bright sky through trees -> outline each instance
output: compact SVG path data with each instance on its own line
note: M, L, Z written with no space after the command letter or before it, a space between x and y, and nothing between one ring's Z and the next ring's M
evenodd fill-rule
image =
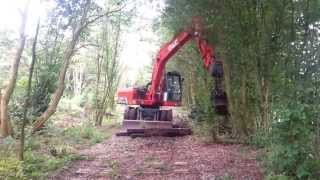
M159 39L152 30L153 19L158 18L164 6L163 0L155 2L144 1L135 1L131 4L137 6L137 18L134 18L132 26L124 31L125 35L123 37L123 49L120 55L120 58L124 68L124 76L129 78L124 78L125 81L129 80L131 82L135 80L138 72L146 66L150 64L155 56L160 46ZM3 2L0 8L0 31L13 31L16 33L10 33L17 36L21 18L19 14L24 7L27 0L11 0ZM49 9L55 5L54 1L43 1L41 6L40 4L40 0L32 0L29 9L29 15L27 26L27 33L30 37L35 31L38 16L42 17L46 16L47 9Z
M18 31L21 23L21 16L20 14L23 9L24 8L27 1L28 0L10 0L2 3L0 7L0 31L8 30L11 31ZM27 34L29 35L34 33L37 21L39 15L41 16L45 16L46 14L46 10L54 5L53 1L49 1L44 3L46 5L40 7L40 0L30 0L30 3L28 17L29 15L27 26Z
M120 57L121 61L125 66L125 72L123 80L127 82L133 82L137 77L137 73L141 70L147 65L150 65L161 45L159 42L159 39L152 29L152 24L155 18L159 18L161 11L164 7L164 0L154 2L150 2L146 1L144 2L140 1L137 10L137 18L134 17L133 24L125 33L123 40L123 51Z

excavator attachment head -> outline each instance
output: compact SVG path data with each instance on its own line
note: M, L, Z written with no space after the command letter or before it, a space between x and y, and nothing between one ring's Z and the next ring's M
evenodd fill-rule
M228 102L226 93L221 89L216 87L211 93L211 97L212 103L216 113L220 115L227 115L228 113Z
M221 61L216 61L210 66L209 71L214 78L215 82L213 87L214 87L211 92L211 97L212 103L216 113L220 115L227 115L228 113L228 106L227 95L225 91L223 89L223 74L224 76L223 69L223 65Z
M215 95L214 98L214 108L216 113L220 115L227 115L228 113L228 105L226 93L221 94L223 95Z
M209 68L209 72L211 75L212 76L216 78L223 78L224 73L223 72L223 66L222 62L218 61L215 61L214 64L213 62Z
M203 22L201 18L202 17L197 16L193 16L192 19L192 25L193 31L199 34L201 34L203 31Z

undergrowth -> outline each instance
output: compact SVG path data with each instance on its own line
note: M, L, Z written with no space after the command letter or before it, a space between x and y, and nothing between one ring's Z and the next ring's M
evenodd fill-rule
M84 124L84 125L67 129L64 133L65 133L65 135L78 142L82 142L87 140L92 144L98 143L103 141L102 140L106 137L105 136L102 132L96 130L96 129L93 125L89 124Z
M2 140L0 140L0 179L10 180L13 179L21 180L28 179L46 179L49 173L53 171L61 168L73 161L85 158L87 157L77 155L76 149L80 146L89 145L101 142L106 138L111 137L111 132L102 132L92 125L90 124L83 124L83 125L65 129L61 129L51 125L39 132L26 138L25 151L25 156L24 161L19 161L17 158L17 149L18 141L10 137Z
M262 149L259 158L266 171L266 180L289 180L294 179L317 180L320 176L320 161L318 156L317 158L317 151L314 142L315 135L314 123L308 110L308 106L303 104L296 103L291 105L289 110L280 111L279 115L278 115L281 120L272 124L270 132L266 133L257 132L251 139L251 144Z

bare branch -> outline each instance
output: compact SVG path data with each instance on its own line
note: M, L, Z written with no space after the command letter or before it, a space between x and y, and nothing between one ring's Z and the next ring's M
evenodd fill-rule
M90 43L86 44L83 44L75 48L74 51L75 52L81 49L82 48L86 48L90 46L99 47L99 45L97 44Z
M86 22L81 28L84 28L91 24L95 22L99 19L103 17L108 16L115 13L119 12L125 8L127 6L125 5L121 7L118 9L114 9L116 10L109 11L103 14L99 15L98 15L92 19L87 21Z

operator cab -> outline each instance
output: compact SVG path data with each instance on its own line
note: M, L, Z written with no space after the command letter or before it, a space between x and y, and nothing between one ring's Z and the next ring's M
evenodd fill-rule
M182 80L181 75L177 72L167 72L165 76L165 88L163 98L164 101L181 102L182 96Z

